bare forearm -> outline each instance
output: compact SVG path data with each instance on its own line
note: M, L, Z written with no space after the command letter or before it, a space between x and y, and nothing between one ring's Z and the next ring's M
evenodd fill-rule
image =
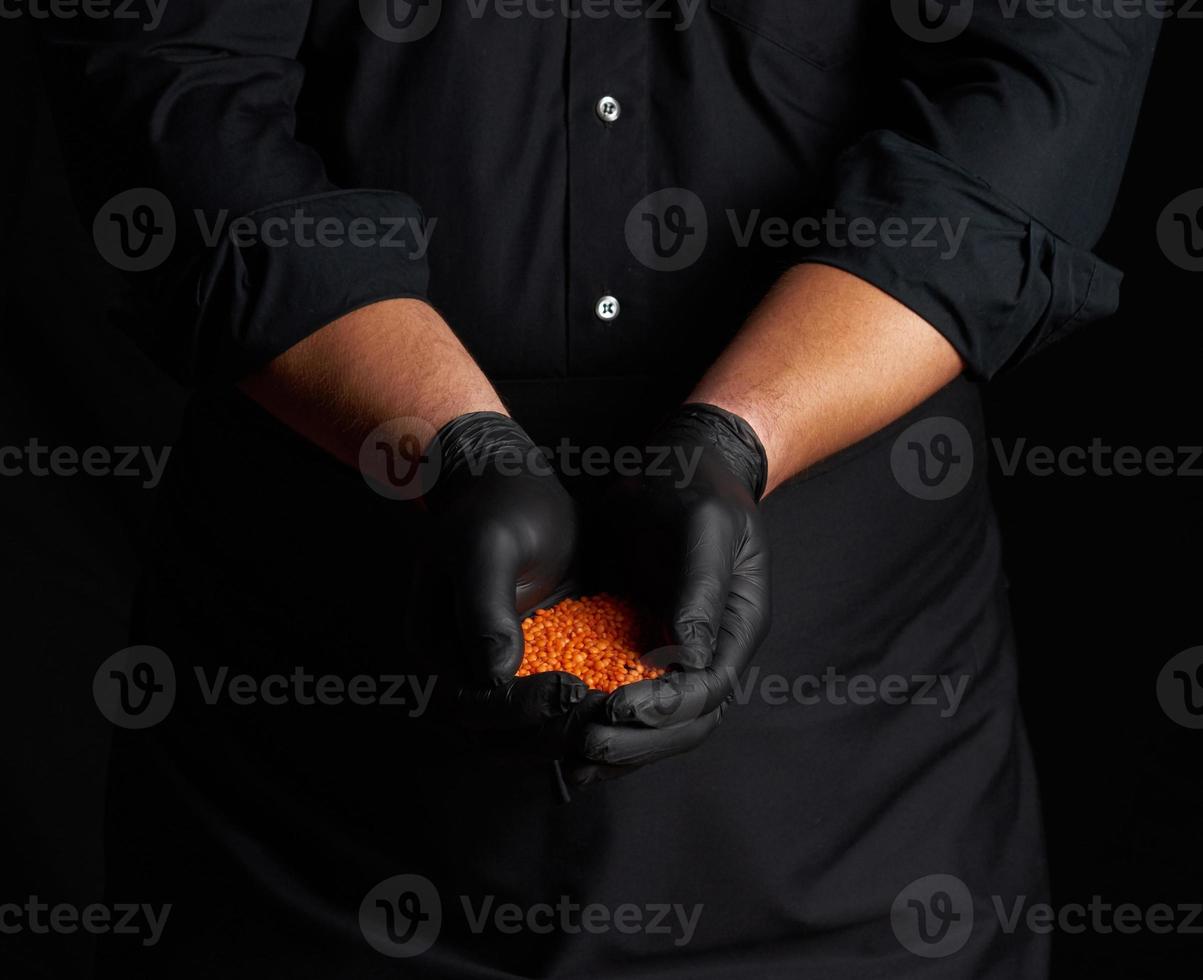
M714 404L746 418L764 443L769 463L767 492L813 464L884 427L929 397L963 371L963 362L953 347L928 323L893 298L849 273L825 265L801 265L787 272L696 387L690 400Z
M472 411L506 412L495 391L438 312L421 301L404 299L380 302L342 317L274 359L262 371L241 383L244 391L296 431L346 463L356 466L363 438L379 426L392 420L415 419L424 423L408 434L427 437L453 417ZM405 436L409 424L399 424L397 437Z

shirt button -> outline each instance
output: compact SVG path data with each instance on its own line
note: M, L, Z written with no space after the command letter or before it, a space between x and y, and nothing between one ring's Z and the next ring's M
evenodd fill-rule
M603 96L597 103L595 108L598 118L603 122L608 124L616 122L620 118L622 110L621 104L615 98L608 96Z
M618 317L621 310L620 304L617 298L611 295L605 295L598 300L595 309L596 316L601 320L605 322L610 322L614 320Z

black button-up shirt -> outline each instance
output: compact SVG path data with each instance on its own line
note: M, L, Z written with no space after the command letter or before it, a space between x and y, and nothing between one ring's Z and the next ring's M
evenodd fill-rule
M152 337L164 362L189 378L237 378L356 306L390 297L423 296L439 308L493 379L696 374L716 355L781 271L805 259L840 266L895 296L943 332L978 376L989 376L1065 331L1115 309L1120 274L1090 254L1116 193L1157 31L1155 17L1050 16L998 0L933 9L925 0L326 0L194 0L141 6L141 20L76 18L47 24L48 53L63 108L90 139L67 144L96 227L128 223L129 188L154 188L168 201L177 239L169 259L144 281L167 287L176 305L160 308ZM252 218L240 238L204 233L240 215ZM343 230L315 244L313 229Z

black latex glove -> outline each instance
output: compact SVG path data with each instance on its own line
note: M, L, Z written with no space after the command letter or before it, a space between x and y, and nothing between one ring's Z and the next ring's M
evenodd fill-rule
M512 743L527 753L560 758L579 730L575 712L588 691L581 679L560 671L515 679L524 652L520 616L568 589L566 581L577 543L578 525L574 504L546 460L516 421L500 414L481 412L460 416L441 429L427 455L436 477L424 500L433 522L431 543L446 577L424 576L428 585L425 613L433 629L419 630L416 642L438 658L432 707L440 717L470 730L499 732L499 743ZM453 649L446 649L446 637L432 635L448 622L438 611L449 607L456 626Z
M689 750L701 743L720 722L734 686L767 633L770 619L769 558L767 537L757 505L765 486L767 463L763 447L751 427L739 417L710 405L687 405L678 410L651 439L647 470L641 477L620 482L607 505L609 531L624 553L624 576L638 598L655 610L664 626L666 647L648 656L656 665L673 667L666 676L621 687L605 701L605 721L586 725L583 753L588 761L573 768L570 780L579 785L624 774L644 764ZM653 468L663 448L670 452Z

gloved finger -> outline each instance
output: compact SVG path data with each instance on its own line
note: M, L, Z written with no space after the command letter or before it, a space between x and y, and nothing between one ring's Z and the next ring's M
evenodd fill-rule
M619 687L607 701L607 717L614 724L636 723L655 728L682 724L712 712L734 695L737 684L767 632L770 615L767 574L762 574L758 565L733 576L713 660L707 667L670 672L662 677Z
M503 755L552 760L561 760L579 757L585 729L602 718L604 695L599 692L587 692L584 698L563 713L546 719L532 727L489 732L487 751Z
M691 750L707 738L721 722L725 709L725 704L709 714L685 723L664 728L648 728L622 725L590 724L585 727L582 754L586 762L628 766L643 765Z
M734 551L730 524L719 511L704 507L691 517L680 555L680 574L670 604L668 619L669 631L672 642L682 648L681 662L688 667L702 667L710 663L714 655L734 563Z
M730 694L750 663L755 653L768 634L771 618L771 602L767 555L762 554L744 563L732 579L712 667L715 685L711 685L709 696L716 703Z
M516 605L516 584L518 576L519 554L516 544L504 533L494 532L462 548L452 568L458 633L468 677L474 683L499 685L512 677L521 663L523 654L523 637Z
M567 713L585 698L589 688L579 677L558 670L514 679L500 686L461 686L457 693L456 716L460 723L469 728L502 731L532 727Z
M687 723L701 718L707 711L708 690L705 678L709 677L710 668L704 667L697 670L674 670L658 678L640 681L620 687L608 697L606 707L607 721L614 725L637 725L658 729Z

